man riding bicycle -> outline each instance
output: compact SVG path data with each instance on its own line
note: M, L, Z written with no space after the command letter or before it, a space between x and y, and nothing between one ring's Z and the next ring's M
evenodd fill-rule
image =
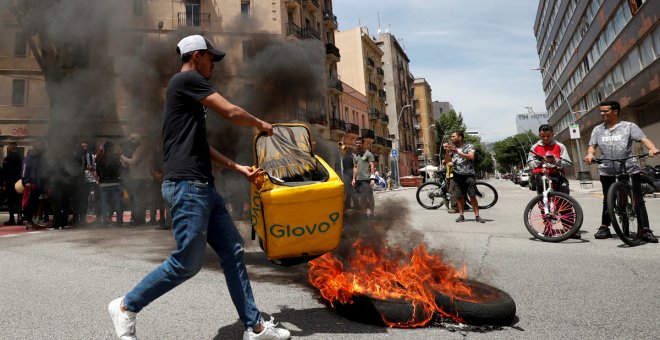
M536 159L537 155L544 156L546 162L556 166L556 168L548 168L548 175L552 177L558 177L558 188L553 188L553 190L569 194L570 190L568 185L568 181L564 176L563 168L568 167L571 161L566 148L563 144L554 139L554 132L552 126L544 124L539 127L539 141L531 147L528 157L528 163L533 167L532 174L536 189L538 194L541 194L543 190L542 175L544 171L542 164L544 163Z
M640 128L634 123L626 121L619 121L620 104L615 101L606 101L600 103L599 111L604 122L593 129L587 153L583 160L591 165L597 146L605 159L620 159L632 156L632 147L633 141L641 142L648 150L649 156L652 157L659 152L651 140L647 138ZM603 202L601 225L593 237L597 239L604 239L612 237L609 227L611 223L610 216L608 212L606 199L609 188L616 180L616 169L618 165L613 162L604 162L597 167L604 195ZM626 168L632 175L632 187L637 200L637 208L639 212L639 223L643 227L642 238L648 243L658 243L649 226L648 217L641 188L640 167L632 158L626 162Z

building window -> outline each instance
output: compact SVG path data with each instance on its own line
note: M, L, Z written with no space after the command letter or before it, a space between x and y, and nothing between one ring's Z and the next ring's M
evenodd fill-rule
M144 14L144 5L143 1L145 0L133 0L133 15L136 16L143 16Z
M251 16L250 15L250 1L248 0L245 0L241 1L241 15L245 17Z
M242 42L243 62L248 62L251 57L252 59L253 53L253 41L251 40L244 40Z
M23 79L14 79L13 82L13 86L12 105L17 106L24 106L25 104L25 80Z
M635 14L639 9L646 1L646 0L628 0L630 7L632 13Z
M193 27L199 27L200 23L201 9L200 0L188 0L185 2L186 18L186 26Z
M16 33L15 37L14 56L17 57L26 57L27 41L23 33Z

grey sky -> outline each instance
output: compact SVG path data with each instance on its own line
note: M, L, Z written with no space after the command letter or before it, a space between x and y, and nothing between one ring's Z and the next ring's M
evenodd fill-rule
M528 112L524 107L531 106L537 112L546 112L540 72L528 70L539 65L533 28L538 2L533 0L410 0L406 1L346 0L333 0L333 9L338 18L340 30L360 26L367 26L371 35L377 35L380 16L380 30L389 29L403 45L411 61L410 68L415 78L425 78L432 88L434 100L451 102L456 110L462 112L468 128L480 131L484 140L493 141L516 133L515 115Z

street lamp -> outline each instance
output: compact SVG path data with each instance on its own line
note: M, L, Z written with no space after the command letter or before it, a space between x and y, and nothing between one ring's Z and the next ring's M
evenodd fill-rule
M558 89L560 93L564 98L564 102L568 105L569 111L571 114L571 120L572 124L576 123L576 112L573 111L571 106L568 101L568 97L561 86L550 72L549 73L545 67L535 68L530 70L534 71L537 70L541 71L543 76L544 71L550 78ZM581 146L581 138L579 135L577 139L577 148L579 168L580 172L584 172L581 153L582 144Z
M412 105L408 104L406 104L401 108L398 116L396 122L397 126L396 127L396 135L397 147L400 153L401 146L400 137L400 133L399 128L401 115L403 114L404 109L408 107L412 107ZM400 169L398 157L400 156L395 156L396 173L397 183L400 188Z
M523 160L522 163L523 169L524 169L526 162L524 158L523 158L526 153L527 155L527 150L525 150L524 146L518 138L514 135L513 137L516 139L521 146L521 148L523 151L521 159Z
M425 134L422 134L423 139L424 141L423 148L421 149L423 156L424 163L425 183L429 178L428 174L427 161L426 153L427 139ZM431 128L435 127L435 124L432 124L428 126L426 132L430 131ZM434 150L430 150L432 155ZM430 142L428 145L430 149ZM433 163L432 159L431 158L431 163Z

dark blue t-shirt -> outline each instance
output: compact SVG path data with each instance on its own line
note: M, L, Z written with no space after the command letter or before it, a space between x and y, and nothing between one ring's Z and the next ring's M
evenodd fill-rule
M204 77L195 71L188 71L175 74L170 80L166 93L163 123L164 180L191 180L212 181L212 171L209 147L206 135L206 107L200 103L201 100L216 92Z

